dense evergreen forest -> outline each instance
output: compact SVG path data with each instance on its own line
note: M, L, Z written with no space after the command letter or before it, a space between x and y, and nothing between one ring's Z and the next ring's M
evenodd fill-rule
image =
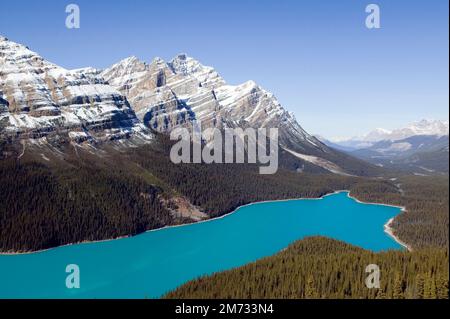
M104 239L136 234L149 229L160 227L171 223L172 219L168 211L163 207L158 199L159 189L138 178L124 174L112 166L108 170L82 165L76 166L66 170L54 171L41 164L31 163L22 164L16 161L0 161L0 251L22 251L37 250L75 242Z
M275 255L241 267L189 282L164 297L169 298L284 298L294 299L307 298L338 298L401 299L414 298L425 299L448 298L448 251L444 249L425 249L412 253L403 251L392 251L375 253L338 241L321 237L310 237L292 244L285 250ZM377 264L380 269L380 288L367 288L364 281L368 275L365 270L368 264Z
M299 197L318 197L337 189L348 188L355 180L329 175L298 174L282 169L277 175L260 175L256 165L210 165L196 164L174 165L168 158L168 145L163 142L144 147L122 151L112 148L98 150L94 155L81 149L66 148L59 153L46 153L45 159L36 152L30 152L18 160L16 156L0 160L0 251L33 251L76 242L107 239L136 234L155 228L192 221L185 218L175 217L169 211L169 202L161 199L169 199L174 195L187 197L191 202L212 217L228 213L240 205L255 201Z
M430 247L434 247L449 248L449 180L448 176L414 176L410 175L397 178L384 182L372 183L374 182L364 182L358 183L351 188L351 194L361 200L376 203L384 203L406 207L406 211L396 217L392 226L395 230L395 234L403 241L407 243L415 249Z
M398 237L413 248L413 252L387 252L376 254L335 241L322 238L312 238L297 242L285 251L247 266L188 283L167 296L189 298L241 297L304 298L435 298L448 296L443 292L448 283L448 234L449 177L404 176L391 172L379 177L359 177L334 175L282 155L278 172L273 175L259 175L258 165L226 164L174 164L167 158L171 143L165 136L158 136L152 145L130 148L105 147L92 152L70 146L44 153L29 151L19 159L4 145L0 145L0 154L8 154L0 159L0 251L33 251L81 241L106 239L135 234L167 225L192 222L192 220L172 215L171 210L177 206L166 199L181 195L211 217L223 215L241 205L256 201L305 197L319 197L336 190L347 189L359 200L405 206L407 210L397 217L393 226ZM366 290L362 277L366 274L360 269L370 261L380 264L385 276L380 290ZM303 172L296 171L301 165Z
M364 178L342 176L320 172L300 173L285 169L293 163L291 159L282 156L281 167L275 175L260 175L256 165L230 164L173 164L168 158L171 142L164 136L160 135L155 142L147 146L118 150L113 148L98 150L94 154L69 147L58 152L47 153L46 160L38 153L29 152L19 160L12 156L0 160L0 251L25 251L42 249L85 240L97 240L135 234L162 226L191 221L174 217L161 199L177 195L184 196L212 218L229 212L241 205L256 201L305 197L317 197L341 189L351 189L351 194L364 201L388 203L407 207L407 212L397 218L394 227L398 236L414 248L425 247L448 247L448 177L434 177Z

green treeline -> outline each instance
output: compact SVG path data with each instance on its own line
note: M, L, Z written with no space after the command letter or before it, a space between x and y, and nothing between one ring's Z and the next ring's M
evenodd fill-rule
M319 197L339 189L348 189L360 179L330 174L314 174L298 173L280 168L276 174L270 175L259 175L259 166L254 164L174 164L168 159L171 146L173 142L163 135L158 135L158 144L134 149L129 156L129 159L137 163L148 171L154 176L189 199L193 204L200 207L213 218L230 212L242 205L257 201L306 197Z
M2 160L0 164L0 251L21 251L38 250L81 241L106 239L135 234L154 228L160 227L172 223L172 218L167 210L162 206L157 198L160 190L138 178L125 174L113 166L101 168L81 164L56 170L34 162L22 164L14 160Z
M370 252L342 242L322 237L310 237L292 244L285 250L275 255L238 268L191 281L165 296L167 298L180 298L184 299L197 298L248 298L252 299L265 298L301 299L334 298L404 299L415 298L444 299L448 298L448 252L444 249L424 249L413 253L402 251L392 251L377 253ZM368 275L365 271L368 264L377 264L380 269L380 288L367 288L365 281Z

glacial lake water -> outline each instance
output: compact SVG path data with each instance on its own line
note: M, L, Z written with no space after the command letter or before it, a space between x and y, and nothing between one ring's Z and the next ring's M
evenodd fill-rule
M222 218L200 223L152 231L133 237L101 242L70 245L35 253L18 255L0 255L0 298L156 298L189 280L205 275L243 265L261 258L275 254L293 242L306 236L321 235L341 240L374 251L403 248L384 231L384 225L391 218L400 213L400 208L388 206L360 203L349 197L347 192L341 192L318 199L306 199L258 203L242 207L235 212ZM77 264L80 270L80 289L70 289L66 288L66 267L70 264Z

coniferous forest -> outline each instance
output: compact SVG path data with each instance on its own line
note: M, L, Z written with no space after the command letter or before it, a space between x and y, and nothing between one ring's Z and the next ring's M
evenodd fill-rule
M113 167L109 169L97 169L82 165L67 170L57 175L45 166L37 163L23 164L12 161L1 162L0 179L2 187L0 205L0 249L4 251L21 251L38 250L76 242L113 238L140 233L148 229L158 228L171 223L172 219L169 213L158 200L159 189L139 179L127 176Z
M183 196L209 216L216 217L230 212L239 206L255 201L301 197L318 197L338 189L345 189L356 182L352 180L328 175L297 174L281 169L277 175L259 175L257 166L236 164L224 165L219 164L213 165L193 164L175 165L167 158L170 145L163 135L158 143L125 151L109 148L94 154L79 149L75 152L73 148L63 149L59 157L47 154L48 161L31 151L19 160L13 156L0 160L0 184L2 188L0 195L0 250L8 252L40 250L70 243L108 239L137 234L155 228L193 221L171 214L171 204L167 200L174 196Z
M168 294L166 298L311 298L339 298L418 299L448 299L449 265L448 252L449 242L448 225L448 177L427 177L407 176L390 181L380 181L366 180L350 185L351 194L360 200L368 202L393 204L406 207L406 211L397 217L393 225L396 235L410 246L413 251L393 251L377 253L370 252L348 244L327 238L315 237L300 240L275 256L265 258L248 265L189 282ZM371 263L379 265L381 272L381 287L377 289L368 289L365 285L365 267Z
M321 237L310 237L292 244L285 250L275 255L236 269L191 281L165 296L167 298L217 298L294 299L307 298L311 299L324 298L340 299L345 298L396 299L448 299L448 252L444 249L426 249L411 253L398 251L375 253L338 241ZM380 288L368 289L365 284L366 274L365 269L368 264L377 264L380 268Z
M163 136L158 136L157 140L150 145L126 149L105 148L93 153L69 147L42 155L28 151L20 160L15 156L5 156L0 161L0 250L4 252L33 251L71 243L107 239L137 234L155 228L193 221L173 214L171 210L178 207L167 200L175 196L184 197L210 217L216 217L230 212L239 206L255 201L307 197L319 197L337 190L348 189L358 200L405 206L407 210L396 218L393 227L397 236L412 248L412 252L403 251L374 253L326 238L310 238L296 242L283 252L240 268L190 282L171 293L166 297L197 298L406 298L446 298L445 290L448 285L448 211L449 185L447 176L424 177L388 172L381 176L367 177L342 176L306 169L302 174L292 169L292 158L282 156L279 171L273 175L259 175L257 165L189 164L175 165L168 160L169 141ZM368 262L378 263L384 272L383 288L369 291L364 285L364 268ZM2 155L15 151L8 146L2 145Z

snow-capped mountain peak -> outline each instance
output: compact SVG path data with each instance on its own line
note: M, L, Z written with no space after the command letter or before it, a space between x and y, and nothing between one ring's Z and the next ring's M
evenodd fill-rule
M444 136L449 134L449 125L448 121L432 120L424 119L419 121L412 123L402 128L391 130L379 129L375 130L364 136L364 140L370 142L376 142L384 140L394 141L404 139L413 136L423 135L424 136Z
M163 60L161 57L156 57L152 60L151 64L159 64L157 65L165 64L164 58Z
M374 130L365 135L348 139L336 139L332 140L332 143L348 148L359 149L370 147L376 143L383 141L387 141L394 142L416 136L434 136L437 138L449 135L449 121L423 119L412 123L402 128L391 130L380 128Z
M191 75L200 71L202 71L206 68L202 65L196 60L191 57L187 56L187 54L185 53L180 53L172 59L169 63L175 73L177 73L185 75Z
M225 84L225 82L220 75L216 72L214 68L207 66L202 65L199 61L189 56L185 53L180 53L169 62L168 64L175 74L186 76L191 76L195 78L199 81L202 86L211 88L219 86Z
M0 133L12 136L39 138L56 132L66 131L69 137L81 134L87 138L97 139L110 139L129 134L138 123L137 119L124 96L117 90L106 83L93 68L89 68L74 70L68 70L47 61L36 53L22 45L1 37L0 42L0 90L2 94L2 107L0 113Z
M189 56L185 53L181 53L177 55L168 63L169 65L175 73L185 75L185 76L194 75L201 73L210 73L215 72L214 68L202 64L197 60Z
M449 123L450 122L446 121L423 119L423 120L409 124L406 128L394 131L392 134L415 135L431 135L442 136L449 135Z
M147 125L159 131L166 132L177 126L189 124L193 120L200 120L204 127L216 127L220 128L241 125L256 127L277 127L281 130L280 137L283 142L293 145L301 143L307 144L312 148L319 149L324 146L303 130L292 115L283 108L273 94L261 88L258 84L251 80L239 85L227 85L225 81L214 68L202 64L197 60L182 52L174 57L170 62L166 63L159 59L154 60L143 72L132 72L123 78L123 63L116 64L104 71L102 75L106 80L120 91L125 94L141 120Z
M169 62L156 58L149 64L133 56L122 60L103 71L88 67L74 70L67 70L47 61L31 50L2 37L0 43L0 137L25 139L46 139L50 135L58 138L62 135L77 143L126 139L133 136L146 141L153 137L149 128L166 134L176 127L185 126L191 127L191 122L200 121L203 128L278 128L280 144L284 154L295 154L294 157L330 171L330 166L324 164L338 159L344 170L331 170L344 172L346 166L351 166L352 161L337 153L303 130L291 113L284 109L274 95L253 81L248 81L239 85L228 85L213 67L206 66L185 54L179 54Z
M392 134L392 131L386 129L380 128L376 128L376 129L372 131L363 137L363 140L369 142L377 141L385 139L391 134Z

